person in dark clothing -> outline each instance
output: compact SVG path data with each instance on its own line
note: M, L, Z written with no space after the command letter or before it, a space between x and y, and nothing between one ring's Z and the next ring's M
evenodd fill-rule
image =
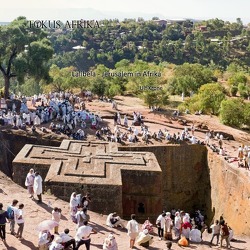
M5 243L6 239L6 224L7 220L5 219L8 219L8 215L7 211L3 210L3 205L4 204L0 203L0 236L1 238Z

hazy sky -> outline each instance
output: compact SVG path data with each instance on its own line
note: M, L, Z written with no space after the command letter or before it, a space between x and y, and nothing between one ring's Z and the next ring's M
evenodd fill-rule
M11 0L5 1L1 0L0 11L0 21L10 21L19 15L24 15L29 19L44 19L57 20L59 16L64 15L66 20L69 20L66 16L68 12L71 19L74 12L72 9L76 9L89 8L97 10L101 13L113 12L117 12L117 16L119 16L119 12L131 13L131 12L151 14L149 13L158 14L165 17L184 17L203 19L213 18L217 17L226 20L234 21L239 16L245 23L250 21L250 17L249 13L250 7L250 0L170 0L122 0L47 0ZM95 19L100 19L97 12ZM47 9L46 12L42 10L40 9ZM67 13L66 9L70 9Z

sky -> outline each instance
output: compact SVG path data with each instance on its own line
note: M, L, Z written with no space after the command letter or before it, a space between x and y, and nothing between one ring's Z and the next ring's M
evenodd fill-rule
M146 18L152 15L157 15L161 18L187 18L202 19L219 18L224 20L235 21L239 16L245 24L250 23L250 17L249 13L250 7L250 0L153 0L151 1L145 0L65 0L11 0L5 1L1 0L0 11L0 21L11 21L18 16L22 15L26 16L28 20L69 20L81 18L86 19L90 19L90 18L98 20L105 18L112 18L116 17L119 19L126 17L137 17L141 16ZM84 14L86 17L79 17Z

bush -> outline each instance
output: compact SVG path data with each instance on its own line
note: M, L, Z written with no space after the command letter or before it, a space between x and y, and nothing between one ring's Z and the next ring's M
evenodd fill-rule
M235 97L238 91L238 87L234 85L233 85L230 90L231 93L232 94L230 95Z
M250 127L250 103L246 103L245 105L244 112L244 124Z
M246 84L242 83L239 83L238 88L240 96L246 99L248 97L247 88Z
M245 104L243 100L241 99L226 99L221 102L220 113L220 119L222 123L231 126L240 127L244 122L244 116Z

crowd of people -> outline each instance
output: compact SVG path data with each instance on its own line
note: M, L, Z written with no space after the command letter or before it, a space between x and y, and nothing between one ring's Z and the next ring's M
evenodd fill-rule
M141 227L136 220L136 215L132 213L131 218L126 225L120 216L115 212L108 214L106 221L106 225L112 229L121 228L122 231L126 227L129 240L129 246L131 250L136 245L148 248L153 242L155 237L154 226L157 228L158 240L167 240L168 249L171 249L172 240L176 240L180 246L186 246L191 242L198 243L202 242L202 234L205 229L212 230L212 234L210 244L212 246L214 238L216 239L216 244L222 246L225 239L226 247L230 248L230 241L233 236L233 230L227 225L222 217L209 227L206 226L204 217L199 210L191 214L178 210L172 209L170 213L163 211L157 218L155 224L151 223L148 218ZM77 250L83 245L89 250L91 243L90 236L99 232L92 226L88 211L92 201L90 193L83 195L73 192L70 197L69 210L69 221L75 224L76 231L74 237L70 236L68 228L61 229L60 222L62 215L62 210L58 207L54 207L51 213L51 218L40 223L36 228L39 232L38 241L38 246L40 250L51 250L70 249ZM6 222L10 223L10 233L22 241L25 222L25 205L14 199L5 211L1 202L0 205L0 236L4 243L6 242ZM38 172L31 168L25 179L25 183L30 198L34 200L37 194L37 202L42 204L42 179ZM115 237L113 233L109 233L103 240L103 250L118 250L118 245Z
M13 129L21 129L25 130L27 127L31 127L33 132L39 127L43 132L53 131L52 132L65 134L71 139L77 139L81 140L85 138L85 133L84 129L89 128L96 129L102 120L99 116L85 109L85 105L81 98L69 93L59 92L61 93L52 93L48 95L31 96L32 110L28 109L26 97L18 97L21 102L21 107L19 111L17 111L14 101L11 109L7 110L1 110L0 115L0 120L2 125L11 125ZM45 124L49 124L50 125L45 127Z

